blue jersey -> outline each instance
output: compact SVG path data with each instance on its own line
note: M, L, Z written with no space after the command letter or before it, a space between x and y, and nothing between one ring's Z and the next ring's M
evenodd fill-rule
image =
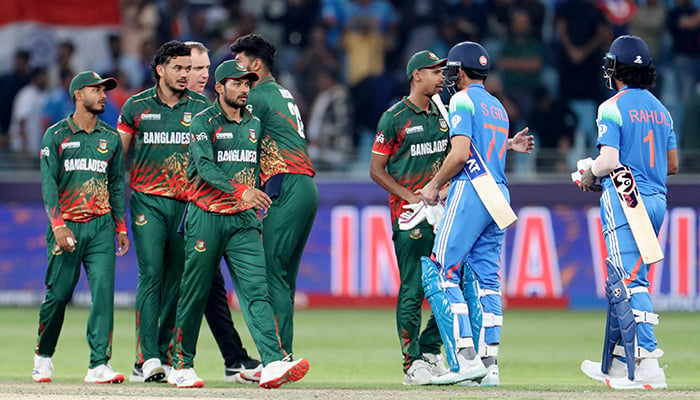
M666 194L667 160L667 151L676 148L676 138L673 128L673 122L669 112L661 102L647 90L643 89L625 87L612 97L599 106L597 121L598 129L597 146L610 146L619 150L621 164L626 165L631 169L640 193L645 195ZM602 182L605 189L613 187L609 177L605 177Z
M494 179L498 183L507 184L505 170L507 143L509 132L509 121L505 109L499 100L486 91L482 84L473 84L452 96L449 107L450 117L450 137L459 135L468 137L487 165ZM464 168L453 179L469 180Z

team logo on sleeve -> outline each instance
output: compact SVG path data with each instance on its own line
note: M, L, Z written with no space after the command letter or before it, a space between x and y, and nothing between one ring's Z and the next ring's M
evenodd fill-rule
M48 147L46 146L47 147L43 147L40 152L40 158L47 157L50 155L50 151Z
M448 130L448 126L447 123L444 119L440 118L439 121L439 127L440 131L445 132L449 131Z
M139 214L136 216L136 220L134 223L138 226L142 226L146 224L148 222L144 214Z
M451 124L453 129L457 127L457 126L461 121L461 117L458 115L453 115L451 119Z
M197 240L195 245L194 248L196 251L202 253L206 251L206 248L204 240Z
M383 134L384 131L381 131L377 136L375 140L376 143L384 144L385 140L385 138Z
M252 143L256 143L257 141L257 135L255 129L249 129L249 139Z
M423 236L421 232L420 228L415 228L411 230L409 234L409 237L415 240L417 240L421 238Z
M182 125L186 126L190 126L190 125L192 121L192 113L190 112L185 112L183 115L181 122Z
M598 136L599 138L603 136L607 131L607 125L603 124L600 124L598 127Z
M62 250L58 244L56 242L53 247L51 251L51 253L55 256L61 255L62 254Z
M107 141L104 139L99 139L97 150L99 153L104 154L108 152L109 150Z

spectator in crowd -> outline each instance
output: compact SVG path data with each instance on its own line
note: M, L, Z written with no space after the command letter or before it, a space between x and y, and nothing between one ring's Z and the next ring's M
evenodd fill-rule
M487 31L486 9L483 4L475 0L461 0L448 8L447 14L453 18L458 32L455 43L466 41L481 42L486 35ZM448 45L451 46L453 42Z
M158 9L154 0L122 0L122 6L121 11L122 15L121 29L120 33L123 59L120 67L128 75L128 82L120 80L120 86L127 85L132 89L141 89L144 84L145 77L150 76L150 72L144 74L140 65L141 54L144 43L154 40L159 18ZM152 55L155 49L151 49L154 50L148 55Z
M538 148L537 167L542 172L568 172L567 159L573 145L574 136L578 121L577 117L564 100L552 96L544 86L539 86L534 93L534 99L535 105L529 125L532 131L537 137Z
M61 81L59 87L54 88L47 96L46 103L42 111L42 116L44 129L65 118L74 111L74 104L72 98L72 94L69 90L70 84L74 76L73 70L63 70L61 73Z
M12 118L13 106L14 100L17 94L30 80L30 69L29 65L30 57L30 52L25 50L19 50L15 53L12 71L4 75L0 76L0 93L3 93L0 97L0 149L7 145L9 131Z
M265 19L269 22L280 25L282 33L280 46L278 46L277 63L277 68L281 71L290 71L302 52L308 45L310 41L311 29L317 21L320 7L319 0L280 0L268 3L264 10Z
M515 0L492 0L484 3L486 4L486 14L485 18L487 19L489 36L498 40L495 44L499 44L507 38L509 27L510 13L515 5Z
M685 105L684 113L681 129L680 142L681 160L684 166L697 170L700 166L700 73L696 78L693 90Z
M48 87L55 88L61 84L61 76L63 70L75 71L73 63L73 58L75 51L75 45L70 41L66 40L58 44L55 63L48 67L49 78Z
M700 70L697 65L700 61L700 46L698 41L700 36L700 10L693 4L692 0L675 0L675 7L668 13L668 19L669 31L672 37L673 42L672 49L672 61L677 88L677 97L682 106L689 97L693 89L696 74Z
M334 70L322 69L317 72L316 79L318 80L319 92L313 103L311 110L311 116L307 128L307 135L309 154L315 165L327 169L337 169L346 167L347 162L353 159L355 154L352 137L353 126L352 104L348 89L339 82Z
M122 56L122 49L120 35L114 33L107 36L107 57L102 58L96 62L94 69L98 74L116 77L117 71L120 67Z
M48 78L47 70L42 67L37 67L32 70L30 83L20 90L15 98L13 106L12 121L10 132L10 147L12 151L21 156L30 156L34 159L38 159L39 151L44 128L41 118L36 115L38 110L42 110L46 101L47 96Z
M580 153L586 152L587 147L594 147L597 131L594 123L596 114L597 105L602 95L602 86L599 78L601 60L604 53L604 48L610 42L610 29L601 10L595 6L595 0L568 0L557 9L554 21L559 40L558 49L559 96L569 102L581 125L579 129L581 136L576 138L577 146L576 151Z
M637 5L637 10L634 16L628 24L629 34L641 37L647 44L649 48L651 56L656 62L661 61L662 48L667 27L667 11L663 0L647 0Z
M542 1L540 0L519 0L517 3L517 7L526 11L530 18L532 29L532 33L535 39L542 41L544 23L547 11Z
M380 31L377 19L365 16L357 16L351 20L342 37L342 47L346 53L346 63L345 67L347 76L346 81L351 86L355 86L366 78L381 75L385 69L385 59L386 51L389 45L387 37Z
M401 2L397 6L397 11L401 17L398 24L397 47L401 52L402 59L408 60L415 53L426 48L431 48L439 39L440 31L438 23L441 20L435 17L445 15L447 4L447 0L406 0ZM446 50L443 54L447 54Z
M340 63L334 51L328 47L326 31L323 25L316 25L311 30L309 43L295 64L293 70L298 79L302 96L306 99L315 99L318 94L319 89L316 77L320 71L339 71L340 67Z
M530 16L524 9L514 9L510 15L509 34L502 48L498 66L502 73L503 84L509 96L516 104L520 112L521 119L525 121L529 119L534 104L534 89L540 85L541 79L540 74L543 64L543 45L532 32Z

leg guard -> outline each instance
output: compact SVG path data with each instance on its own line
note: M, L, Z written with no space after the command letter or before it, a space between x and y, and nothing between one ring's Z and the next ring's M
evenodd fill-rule
M459 348L464 347L465 337L459 319L468 319L468 309L466 304L457 302L449 298L447 293L446 286L454 286L451 291L458 290L457 285L452 284L444 281L440 272L436 264L429 257L421 257L422 271L422 283L425 295L430 305L444 345L447 360L451 371L456 372L460 370L457 354ZM471 342L471 336L466 341ZM453 292L450 297L455 297ZM467 324L466 329L470 329Z
M479 352L479 346L482 327L483 315L482 306L479 297L479 286L471 267L466 261L463 265L462 285L464 297L468 306L470 322L473 340L476 352Z
M601 367L603 373L607 374L612 363L613 353L615 349L615 345L619 342L624 349L626 354L631 355L635 353L636 337L636 326L635 319L632 308L629 302L629 294L626 286L623 280L624 277L619 270L608 261L608 277L606 281L606 292L609 302L606 332ZM626 357L626 362L628 370L628 379L634 380L635 361L634 357Z

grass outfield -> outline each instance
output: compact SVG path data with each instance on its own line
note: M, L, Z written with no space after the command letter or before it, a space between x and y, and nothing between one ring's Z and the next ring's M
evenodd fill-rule
M296 315L295 356L308 358L311 365L310 372L304 380L294 385L294 389L403 390L417 389L402 386L401 357L392 310L299 310ZM604 392L610 390L586 377L578 370L581 359L600 359L604 319L604 312L506 310L500 358L501 390L517 392L523 391L548 392ZM694 313L668 313L662 313L657 330L661 348L666 352L660 364L668 364L666 372L669 389L663 397L669 398L700 395L700 346L695 336L700 330L700 317ZM0 308L0 384L31 382L32 351L36 338L38 308ZM88 310L81 308L69 308L54 360L54 383L80 383L85 374L88 360L85 327ZM194 367L209 389L231 386L222 380L223 362L208 328L204 323ZM128 377L133 360L134 344L132 310L116 310L112 366ZM234 320L250 353L257 354L239 312L234 312ZM441 390L455 389L430 387L438 398ZM680 395L668 397L672 392Z

